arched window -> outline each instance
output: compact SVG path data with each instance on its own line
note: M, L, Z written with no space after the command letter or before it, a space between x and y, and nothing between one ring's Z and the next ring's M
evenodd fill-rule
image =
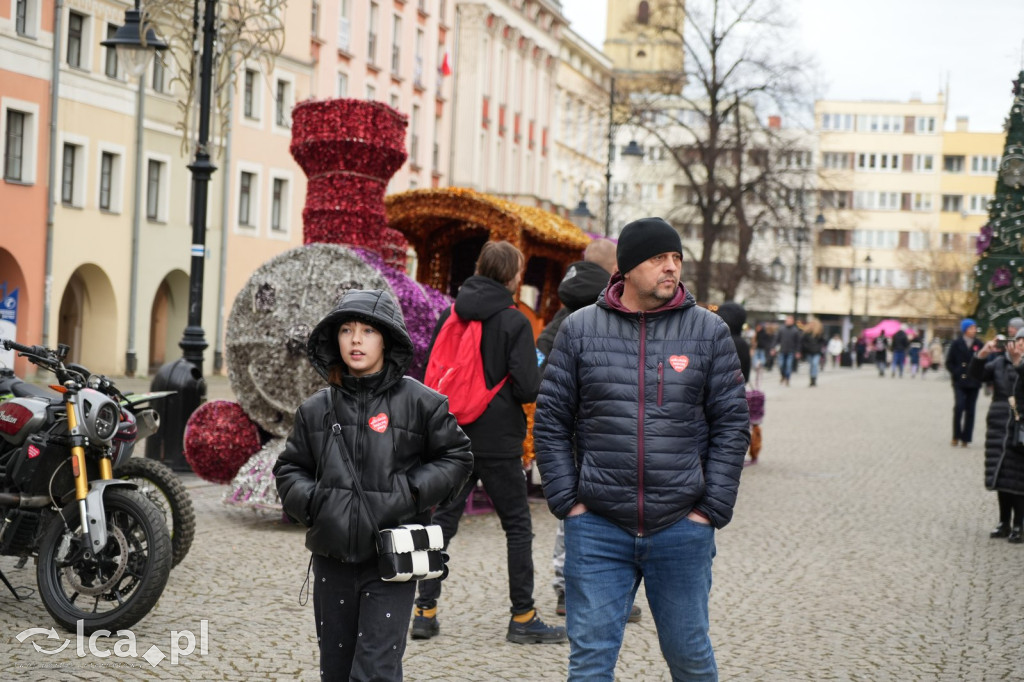
M643 25L649 24L650 12L649 1L644 0L639 3L637 13L637 23Z

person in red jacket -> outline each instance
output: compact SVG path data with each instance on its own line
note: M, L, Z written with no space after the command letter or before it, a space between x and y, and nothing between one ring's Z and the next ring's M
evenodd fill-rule
M523 405L535 401L540 381L537 354L531 326L525 315L513 307L513 293L518 290L525 262L522 252L506 241L485 243L477 260L475 273L464 282L457 295L453 310L462 320L482 320L480 348L487 388L493 388L507 376L507 380L478 419L461 425L473 444L474 466L471 476L453 502L438 508L433 521L441 526L446 548L456 533L469 495L480 481L491 500L505 530L511 618L505 639L515 643L565 642L565 628L545 625L534 607L534 569L532 553L533 534L522 455L527 423ZM412 639L429 639L440 633L436 604L441 594L440 580L422 580L419 586L411 632ZM435 338L450 314L450 310L442 313L435 329Z

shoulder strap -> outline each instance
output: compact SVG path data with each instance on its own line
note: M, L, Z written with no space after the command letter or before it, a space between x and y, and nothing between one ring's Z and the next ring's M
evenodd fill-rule
M379 526L373 515L361 485L360 479L348 454L350 452L345 443L343 431L336 418L333 389L330 396L332 424L331 430L339 449L342 460L348 469L352 480L354 489L374 530L374 540L379 552L380 548Z

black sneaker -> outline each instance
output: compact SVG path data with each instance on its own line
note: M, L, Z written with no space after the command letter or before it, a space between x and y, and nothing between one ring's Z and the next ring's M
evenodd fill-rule
M556 614L560 616L566 616L565 596L564 592L560 591L557 594Z
M519 623L514 620L510 620L506 639L511 642L521 644L567 642L567 636L565 628L560 626L547 626L536 613L531 620L525 623Z
M429 639L439 634L440 628L439 623L436 616L430 617L418 614L413 617L411 632L411 638L415 640L422 639Z

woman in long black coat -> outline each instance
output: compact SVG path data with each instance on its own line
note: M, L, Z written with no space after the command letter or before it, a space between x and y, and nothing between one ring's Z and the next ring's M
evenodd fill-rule
M988 412L985 442L985 488L997 491L1000 515L998 525L989 535L993 538L1007 538L1012 543L1024 542L1022 531L1024 524L1024 448L1017 441L1017 416L1009 399L1016 394L1017 410L1024 406L1019 402L1024 393L1024 380L1020 375L1021 360L1024 355L1024 334L1019 333L1018 338L1006 341L1006 351L1001 350L994 339L987 342L972 358L968 370L969 377L982 382L992 382L993 388L992 401Z

